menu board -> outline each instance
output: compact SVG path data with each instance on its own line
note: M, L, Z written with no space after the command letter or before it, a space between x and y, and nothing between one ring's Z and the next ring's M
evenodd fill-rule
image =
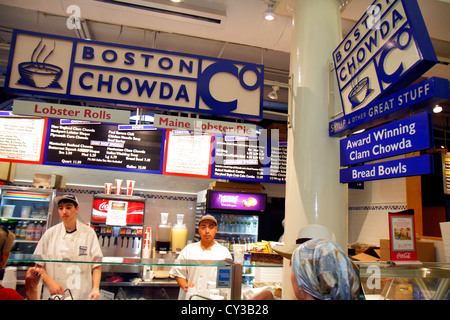
M121 125L103 124L92 122L52 119L48 125L46 152L43 164L56 165L76 166L103 169L117 169L127 171L141 171L151 173L161 173L162 163L162 153L164 134L164 130L156 129L148 125Z
M216 136L215 143L214 169L212 175L213 178L249 180L263 181L264 177L264 164L267 158L265 157L266 147L266 140L259 140L258 136L256 138L232 136Z
M280 141L277 143L272 143L270 147L271 152L270 156L269 173L268 171L267 179L271 182L286 182L287 158L287 141Z
M15 162L35 163L38 164L42 162L45 130L47 123L46 119L25 118L15 117L0 117L0 160L4 161Z
M64 119L44 119L0 116L0 161L35 163L39 164L141 172L157 174L190 176L205 178L261 182L284 183L286 175L287 141L273 141L264 137L245 137L196 133L178 130L155 129L152 125L122 125Z
M163 172L164 174L183 175L197 177L209 178L211 170L211 157L213 136L209 134L194 133L186 131L176 131L168 130L166 141L167 144Z

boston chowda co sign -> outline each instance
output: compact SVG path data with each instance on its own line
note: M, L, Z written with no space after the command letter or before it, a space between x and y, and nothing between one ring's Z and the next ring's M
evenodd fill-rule
M98 102L109 104L128 105L188 112L208 114L241 119L262 120L263 66L249 63L122 45L14 30L5 85L5 91L42 96Z
M448 98L448 79L431 78L412 87L407 87L417 79L437 62L437 58L416 0L375 0L333 53L334 66L343 109L343 116L330 122L329 131L330 135L346 134L352 129L357 127L362 128L387 115L408 107L413 107L417 108L416 104L420 103L441 101ZM444 96L442 100L435 98Z

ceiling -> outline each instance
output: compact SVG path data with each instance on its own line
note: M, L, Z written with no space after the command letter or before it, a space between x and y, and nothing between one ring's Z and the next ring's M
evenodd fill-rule
M100 41L222 58L263 64L265 68L265 98L272 89L272 85L279 84L281 88L278 94L277 104L271 104L265 108L264 119L284 121L287 110L289 73L289 57L292 28L291 13L293 3L297 0L278 0L276 7L277 18L271 22L263 20L263 14L267 7L267 0L185 0L183 5L173 5L166 0L0 0L0 86L2 88L7 65L11 33L13 28L72 37L88 38ZM450 79L450 0L418 0L427 27L440 63L427 72L424 77L436 76ZM184 179L181 184L179 178L168 181L167 177L153 175L152 179L142 179L140 189L152 189L152 185L166 185L170 191L187 192L195 192L204 189L210 179ZM343 37L347 34L374 0L337 0L348 4L341 8ZM81 10L82 30L68 29L66 21L73 12L67 9L74 4ZM444 103L445 111L435 117L435 125L443 134L446 141L450 104ZM91 171L83 175L82 182L87 185L95 185L104 178L104 172L95 172ZM12 97L3 93L2 101ZM19 178L26 180L29 174ZM48 168L52 173L56 168Z
M0 42L1 46L0 66L5 68L11 35L11 30L15 28L72 37L88 37L94 40L160 49L265 64L266 94L271 91L271 84L277 83L288 84L289 56L292 27L290 12L295 0L278 0L275 8L278 15L274 21L265 21L262 16L267 7L267 0L185 0L183 4L172 4L166 0L0 0ZM437 54L441 63L423 76L428 77L432 75L450 79L450 18L450 0L418 0ZM343 36L348 33L373 0L340 1L349 3L342 7L342 22ZM75 29L70 30L66 23L69 16L75 13L71 9L74 5L78 7L82 23L81 33ZM288 95L286 90L281 90L277 102L286 103Z
M263 64L265 68L265 99L271 102L265 104L265 119L284 121L287 110L289 73L289 57L292 28L291 11L296 0L277 0L275 11L278 17L273 21L263 20L263 14L267 7L267 0L185 0L183 4L172 4L166 0L0 0L0 86L3 86L8 58L11 33L14 28L71 37L89 38L100 41L222 58ZM440 63L423 75L424 78L435 76L450 79L450 0L418 0L427 27ZM336 0L341 2L342 31L344 37L359 19L373 0ZM447 119L450 114L450 103L443 103L444 112L436 117L437 126L448 130ZM82 22L80 30L67 28L68 16L78 13L72 9L79 8L79 15ZM267 96L274 84L280 87L277 100L270 100Z

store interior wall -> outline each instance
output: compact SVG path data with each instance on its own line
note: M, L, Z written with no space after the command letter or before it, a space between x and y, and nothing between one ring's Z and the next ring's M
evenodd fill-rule
M39 165L20 163L16 163L14 185L32 186L33 174L38 173L52 173L64 175L67 180L67 189L56 193L71 192L76 194L81 203L80 210L77 217L84 223L89 223L93 202L94 194L104 192L103 186L104 182L114 182L115 178L136 180L136 189L135 194L146 198L144 224L155 230L159 222L161 212L169 212L169 222L175 223L176 213L185 213L184 220L188 227L188 240L194 240L197 192L208 188L213 179L196 178L150 174L131 172ZM358 243L379 246L379 239L389 238L388 213L407 209L406 190L406 178L401 178L373 181L365 181L362 189L355 189L349 188L348 235L348 244ZM268 195L268 207L267 216L262 224L271 226L263 230L264 240L278 241L280 236L284 233L282 222L284 217L285 184L265 183L262 191ZM435 241L437 262L445 254L440 254L442 241ZM58 223L60 219L55 208L50 225ZM425 177L425 183L434 177ZM153 233L153 244L156 235ZM424 189L430 189L427 185Z
M388 180L368 181L364 182L363 189L349 189L349 244L358 243L379 246L379 239L389 239L389 234L388 213L406 210L407 206L406 197L406 182L405 178L397 178Z
M57 195L72 193L76 195L80 202L80 208L78 212L78 219L83 223L89 224L92 213L94 194L104 193L104 182L114 182L115 179L132 179L136 181L134 195L145 198L145 208L144 223L145 227L150 227L155 231L160 221L160 212L169 212L169 223L176 224L176 214L184 214L184 221L188 229L188 240L194 240L195 233L197 193L208 188L210 183L215 179L195 178L180 176L172 176L134 172L105 170L58 166L52 166L21 163L16 163L15 175L13 183L19 186L32 186L33 177L35 173L44 174L56 174L63 175L66 179L66 189L57 191ZM278 240L283 233L282 221L284 217L284 206L285 188L284 184L267 183L263 185L263 192L269 196L267 214L264 221L273 227L262 231L265 240ZM50 225L52 226L60 222L56 207L54 207ZM154 246L156 235L153 231L152 241Z
M380 247L380 239L389 239L389 223L388 216L389 212L396 212L408 209L407 200L407 195L406 178L391 179L372 181L365 181L362 189L355 189L349 188L348 235L348 243ZM436 262L446 262L446 258L443 243L440 239L441 235L439 229L437 234L431 234L426 228L433 228L434 233L439 228L439 221L448 221L446 214L450 201L450 196L443 194L442 179L442 173L440 159L440 154L434 154L434 162L435 173L431 175L421 175L422 204L422 210L423 236L419 235L417 240L424 241L430 241L434 243Z

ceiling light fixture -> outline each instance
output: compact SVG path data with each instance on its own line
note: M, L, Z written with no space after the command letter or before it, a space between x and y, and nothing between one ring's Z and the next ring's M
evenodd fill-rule
M273 100L279 99L278 98L278 96L277 91L279 90L279 86L275 85L273 87L272 85L272 90L268 95L269 98Z
M437 105L433 108L433 112L435 113L439 113L443 111L443 108L441 106Z
M275 19L275 12L274 8L276 3L277 2L273 0L269 0L268 3L268 7L266 11L264 13L264 18L269 21L271 21Z
M183 0L168 0L171 2L176 3L181 3L185 1Z

